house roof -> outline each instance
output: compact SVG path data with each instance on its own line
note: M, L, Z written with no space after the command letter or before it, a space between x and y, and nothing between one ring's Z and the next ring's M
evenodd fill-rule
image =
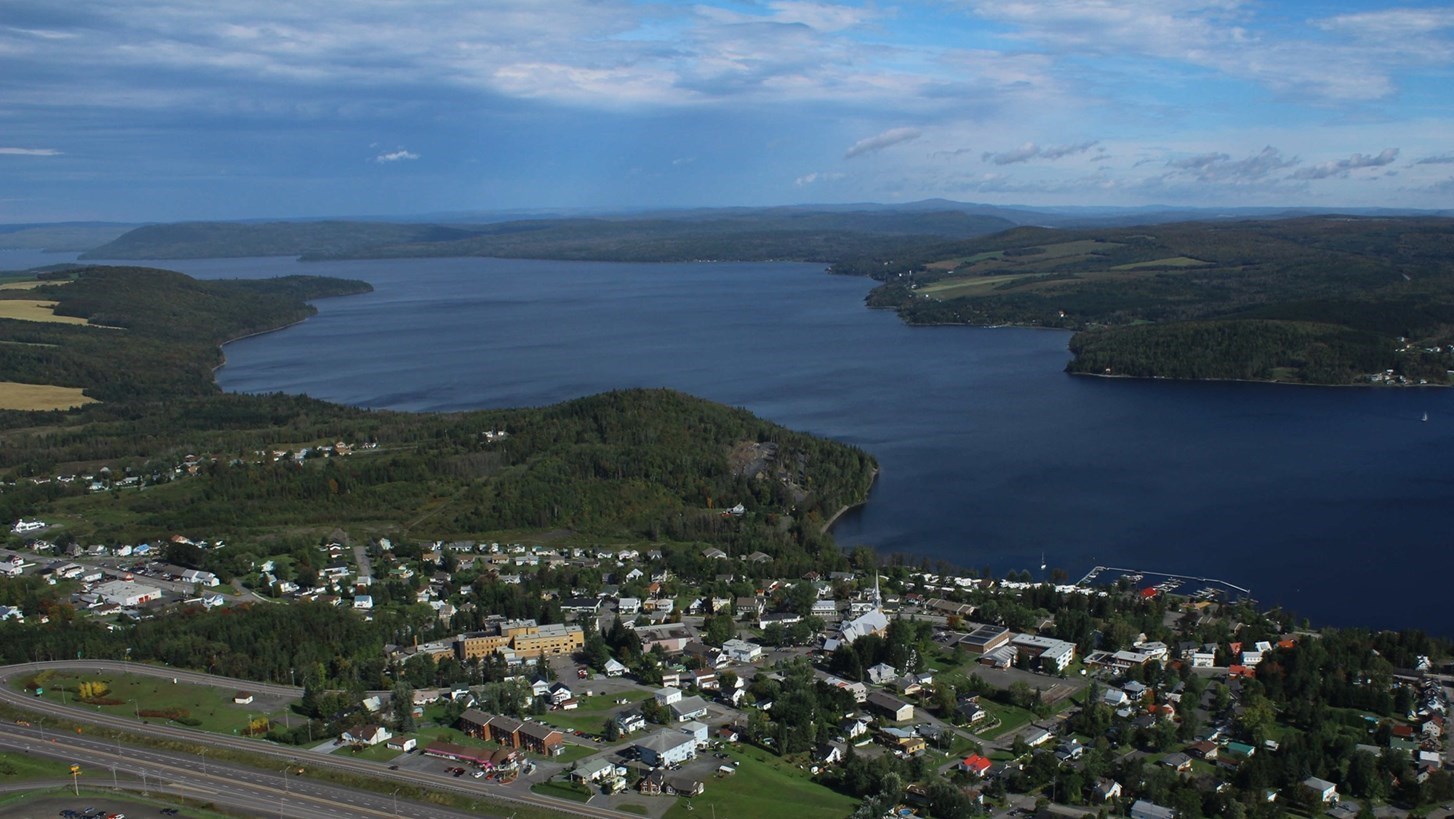
M694 744L697 740L692 736L676 730L668 729L663 729L646 736L634 743L636 747L648 749L658 754L663 754L687 744Z
M989 770L993 763L987 758L977 754L972 754L962 760L961 765L966 768L971 769L979 773Z
M526 723L518 730L521 734L547 743L553 735L560 738L563 742L563 735L561 731L546 725L535 723Z

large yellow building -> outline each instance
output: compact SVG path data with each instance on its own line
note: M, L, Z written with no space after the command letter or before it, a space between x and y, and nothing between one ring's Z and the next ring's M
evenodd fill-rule
M583 647L584 635L581 625L555 624L540 626L533 620L514 620L492 624L487 630L462 634L454 643L456 657L463 662L488 656L508 648L524 660L571 653Z

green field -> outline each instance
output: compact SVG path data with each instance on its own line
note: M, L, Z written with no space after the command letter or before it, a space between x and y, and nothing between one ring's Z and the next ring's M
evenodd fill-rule
M64 778L69 776L69 765L58 760L14 752L0 752L0 785L32 780Z
M1131 270L1157 268L1185 268L1206 266L1212 263L1206 261L1184 256L1175 256L1166 258L1125 264L1114 266L1110 270Z
M354 746L346 745L341 746L333 751L333 755L346 756L358 759L379 762L388 762L403 754L402 751L393 750L388 748L386 742L373 746L364 748L355 752Z
M727 752L740 763L735 774L706 781L704 794L690 799L680 799L666 814L666 819L694 819L714 814L720 817L790 817L794 819L839 819L852 813L858 801L833 791L810 780L806 772L756 748L732 748Z
M289 702L258 697L252 704L240 705L232 703L234 689L171 682L165 678L107 672L98 675L56 672L43 679L44 699L79 709L94 710L118 716L135 718L147 711L176 711L183 719L196 720L199 724L189 727L220 734L242 734L251 718L266 717L284 725L291 719L304 720L288 716ZM104 704L89 704L77 701L77 691L81 683L103 681L109 688ZM145 721L163 723L171 721L165 716L141 717Z
M542 721L567 731L579 730L588 734L601 735L603 731L605 718L650 697L650 692L634 690L618 694L589 696L581 698L577 709L570 711L550 711L540 717ZM620 705L615 702L619 699L627 699L630 704Z
M530 790L535 793L546 796L584 802L588 801L595 793L585 787L571 782L553 779L548 781L532 785Z
M993 719L999 719L999 725L991 729L976 733L990 739L994 739L1008 734L1030 723L1034 718L1034 714L1027 710L1013 706L1003 704L986 699L982 699L980 704L989 712Z
M1020 280L1032 278L1038 274L1017 274L946 278L919 288L916 292L921 295L943 300L979 295L992 291L999 285Z

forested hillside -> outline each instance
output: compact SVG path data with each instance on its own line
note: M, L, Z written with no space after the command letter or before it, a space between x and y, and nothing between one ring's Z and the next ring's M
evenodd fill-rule
M1084 231L1021 228L969 242L925 244L906 255L901 247L836 263L837 272L870 276L885 282L868 297L870 306L896 309L910 323L1010 324L1074 329L1072 371L1181 378L1247 378L1333 384L1365 382L1392 369L1392 383L1447 383L1454 357L1454 221L1450 218L1316 218L1272 221L1189 223Z
M588 397L551 407L450 414L417 414L360 410L294 396L224 395L210 378L221 340L298 321L312 312L304 299L366 290L365 283L306 277L253 281L201 282L167 270L95 267L17 294L56 300L55 313L87 318L100 326L0 320L0 380L78 386L102 402L68 412L0 413L0 468L14 477L48 477L106 467L112 475L134 475L145 488L126 492L88 493L81 483L20 481L0 494L0 519L43 514L64 523L72 537L129 543L189 531L220 537L266 538L307 529L402 533L431 538L475 537L490 532L569 529L590 536L714 542L772 551L828 548L831 541L818 532L827 516L866 497L874 467L871 457L856 449L793 432L740 411L666 390L635 390ZM728 458L744 442L771 454L751 475ZM342 441L354 452L348 457L309 456L312 447ZM721 509L742 503L752 514L723 517ZM178 476L177 467L190 454L192 475Z

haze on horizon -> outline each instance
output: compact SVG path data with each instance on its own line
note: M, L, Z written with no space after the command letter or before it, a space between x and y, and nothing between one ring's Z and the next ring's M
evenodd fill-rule
M335 4L250 0L0 0L0 221L158 221L523 209L661 207L911 201L928 198L1025 205L1323 206L1447 208L1454 204L1454 5L1448 2L1185 0L906 0L902 2L579 0L352 0Z

